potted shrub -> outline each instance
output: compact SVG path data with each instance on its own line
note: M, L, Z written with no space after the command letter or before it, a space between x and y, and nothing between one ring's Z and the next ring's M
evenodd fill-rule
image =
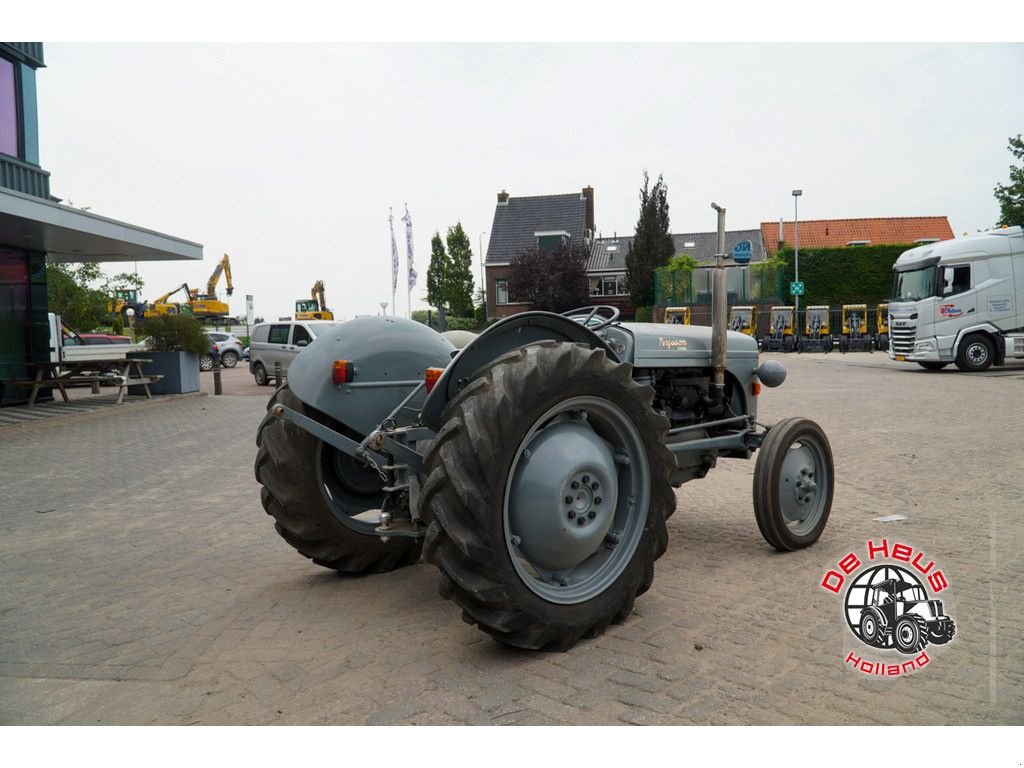
M149 385L152 394L175 394L199 391L199 357L210 350L210 340L200 322L193 316L185 314L175 315L164 315L146 319L139 324L140 335L146 335L147 350L129 356L152 360L142 366L147 375L162 375L162 380ZM144 388L140 385L129 387L129 394L144 394Z

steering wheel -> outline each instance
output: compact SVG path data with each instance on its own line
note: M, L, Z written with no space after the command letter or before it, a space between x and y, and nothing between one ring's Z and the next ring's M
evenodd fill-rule
M561 313L561 315L569 318L595 332L606 327L616 321L620 315L620 310L616 307L608 305L596 305L592 306L581 307ZM596 317L596 322L591 323Z

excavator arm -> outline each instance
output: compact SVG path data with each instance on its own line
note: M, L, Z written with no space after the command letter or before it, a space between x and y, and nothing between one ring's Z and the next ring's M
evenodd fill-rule
M215 297L216 287L223 272L226 279L227 289L227 295L232 295L233 289L229 255L225 253L208 280L206 296Z
M192 293L187 284L188 283L183 283L183 284L156 299L153 303L156 304L161 304L166 303L171 296L182 290L185 291L190 301L192 298Z
M326 310L325 295L325 288L322 280L318 280L313 286L311 290L311 299L317 301L318 306L318 310L322 312Z

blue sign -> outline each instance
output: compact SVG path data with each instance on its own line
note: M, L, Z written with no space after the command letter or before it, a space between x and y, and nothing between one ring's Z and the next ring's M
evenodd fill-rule
M750 240L744 240L735 245L732 252L732 258L735 263L743 265L747 264L751 261L752 253L752 245Z
M804 289L805 287L803 281L795 282L796 281L792 282L791 281L790 292L792 296L799 296L804 295L805 291Z

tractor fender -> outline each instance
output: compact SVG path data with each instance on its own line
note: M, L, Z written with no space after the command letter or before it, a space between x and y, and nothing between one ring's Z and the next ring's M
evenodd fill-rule
M399 317L368 316L343 322L323 332L290 363L287 374L289 388L305 404L363 435L373 432L424 380L425 370L430 367L443 368L451 362L455 347L438 333L422 323ZM423 388L395 420L401 425L411 424L426 394ZM352 381L334 384L332 373L335 360L351 362Z
M421 413L421 422L436 432L441 428L441 414L448 403L494 360L507 353L527 345L545 341L554 341L580 344L604 350L610 359L618 363L618 358L605 342L590 329L562 315L539 311L532 311L517 314L495 323L463 348L443 373L424 403Z

